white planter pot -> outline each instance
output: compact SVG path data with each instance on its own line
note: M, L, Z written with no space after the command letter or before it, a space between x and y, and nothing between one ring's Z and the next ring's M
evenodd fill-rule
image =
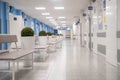
M48 40L49 44L50 42L54 42L55 41L54 36L48 36Z
M57 42L58 40L56 47L58 48L62 48L62 40L60 36L57 36Z
M35 44L35 37L21 37L21 49L26 50L34 50ZM24 66L27 67L31 66L31 62L29 61L24 61ZM29 55L24 58L25 59L32 59L31 56L32 54Z
M46 46L48 42L48 40L47 36L39 36L39 45L42 46Z
M53 45L49 45L48 51L51 52L55 52L56 50L56 44L51 44ZM56 36L49 36L48 39L49 41L48 42L49 44L52 43L56 42Z
M39 46L47 46L48 44L47 45L48 41L48 36L39 36L38 40L39 38L39 44L38 42ZM38 50L40 51L40 61L45 61L48 56L47 51L47 47L46 49L42 49Z
M48 43L52 41L52 36L48 36Z
M22 37L21 40L21 45L22 49L27 50L34 50L35 42L35 37Z

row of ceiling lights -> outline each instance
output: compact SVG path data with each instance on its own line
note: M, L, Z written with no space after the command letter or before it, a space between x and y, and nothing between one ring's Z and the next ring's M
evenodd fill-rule
M55 26L58 26L58 24L54 18L49 16L51 14L46 12L46 13L43 13L40 15L47 16L46 19L49 19L49 20L52 24L54 24ZM46 8L45 7L35 7L36 10L46 10ZM63 10L64 9L64 7L54 7L55 10ZM66 26L66 21L60 21L61 24L62 24L62 26ZM58 17L58 19L66 19L67 18L62 16L61 17ZM49 16L49 17L48 16Z

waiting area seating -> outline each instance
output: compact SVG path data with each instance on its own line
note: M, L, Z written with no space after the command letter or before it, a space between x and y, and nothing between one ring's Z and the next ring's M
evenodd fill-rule
M19 62L22 61L28 61L28 59L30 63L31 61L31 67L33 70L33 62L34 64L33 56L34 58L33 54L36 49L39 49L37 50L42 49L44 49L42 50L49 48L47 47L51 47L50 44L51 46L50 42L47 46L43 46L37 45L35 46L34 50L30 50L29 48L29 50L25 50L17 46L17 40L18 42L17 37L16 35L0 35L0 44L5 43L11 43L9 44L14 43L16 47L17 48L13 48L15 49L11 51L11 49L10 51L8 47L8 50L0 50L0 61L7 61L8 63L8 69L0 69L0 72L11 72L12 74L12 80L15 80L15 72L18 71L19 71ZM51 42L53 46L54 44L56 48L57 43L60 43L62 40L62 38L58 38L54 40L56 41L55 42ZM29 59L24 57L28 57L26 56L31 56L31 58ZM44 55L43 57L42 55L43 59L45 59Z
M12 80L15 80L15 72L18 70L19 66L19 60L26 56L30 55L31 54L32 54L31 57L32 58L28 60L31 61L32 65L32 69L33 68L33 52L35 51L31 50L18 50L17 47L17 43L16 45L17 40L17 36L15 35L0 35L0 44L5 43L13 43L14 42L16 46L16 51L2 50L0 52L0 61L8 61L9 67L8 65L8 69L4 70L0 70L1 72L5 72L3 71L8 72L12 72ZM16 64L17 62L17 66Z

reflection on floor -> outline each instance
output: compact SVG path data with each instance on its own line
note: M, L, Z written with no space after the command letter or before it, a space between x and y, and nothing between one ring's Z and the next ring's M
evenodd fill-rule
M21 70L17 72L16 73L16 79L14 80L120 80L120 72L119 68L113 66L105 62L105 59L103 57L89 52L90 51L84 48L80 48L80 44L75 40L68 40L68 39L63 41L63 45L62 49L58 49L57 52L49 54L49 58L44 62L39 62L41 61L37 60L37 56L40 54L36 53L34 54L35 58L34 69L32 70ZM10 80L10 78L9 74L4 73L0 73L0 80ZM1 76L4 75L5 77Z

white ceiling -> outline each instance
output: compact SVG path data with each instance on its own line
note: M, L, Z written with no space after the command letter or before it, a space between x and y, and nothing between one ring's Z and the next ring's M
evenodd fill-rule
M11 5L18 9L20 9L26 13L27 14L47 24L54 27L56 26L54 25L47 19L45 18L47 17L40 14L44 12L48 12L50 13L50 17L51 16L55 19L56 19L57 22L60 26L61 24L59 19L58 21L58 17L63 16L67 18L65 20L67 21L66 25L67 23L67 26L72 26L73 21L75 16L80 16L81 11L82 11L86 8L87 8L88 5L90 0L2 0L7 2ZM64 10L55 10L54 7L56 6L61 7L61 6L65 8ZM35 10L35 7L46 7L46 10Z

